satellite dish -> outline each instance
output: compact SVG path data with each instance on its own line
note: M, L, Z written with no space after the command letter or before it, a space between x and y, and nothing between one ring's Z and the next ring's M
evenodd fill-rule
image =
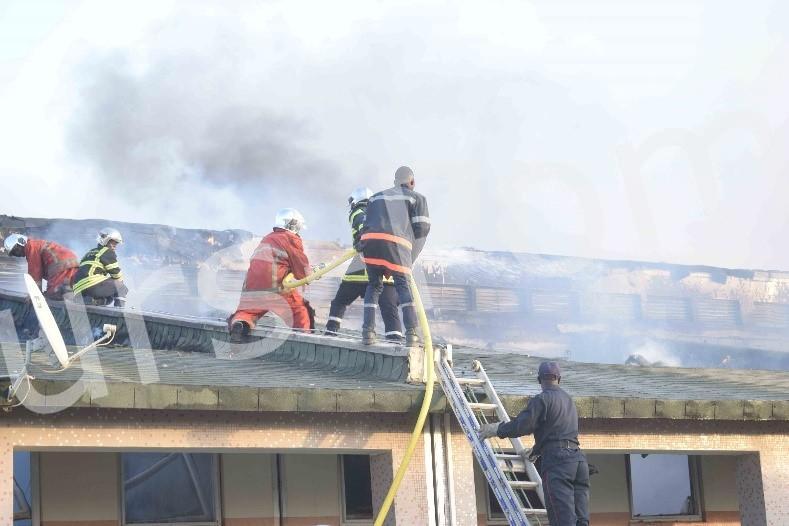
M39 322L40 328L58 360L63 368L68 367L70 361L66 346L59 328L45 299L34 280L29 274L25 274L24 279L28 294L31 300L34 310Z
M101 346L108 345L114 339L117 329L115 325L107 324L103 325L104 334L97 340L74 354L69 355L60 330L44 297L35 282L29 274L24 274L24 280L27 291L30 298L42 332L51 349L61 366L60 371L48 371L52 372L60 372L66 369L84 354ZM10 402L16 395L25 380L35 379L28 372L28 367L31 362L31 352L47 347L40 336L34 340L28 340L26 344L25 363L22 371L18 374L8 376L12 383L8 390L7 398ZM24 404L24 398L18 405Z

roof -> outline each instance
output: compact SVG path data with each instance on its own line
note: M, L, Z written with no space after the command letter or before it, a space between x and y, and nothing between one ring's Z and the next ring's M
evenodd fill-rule
M388 343L364 347L353 334L339 338L293 332L273 327L261 327L253 331L254 342L244 347L229 345L226 324L220 320L100 307L87 307L90 324L95 328L109 322L118 326L114 347L100 349L94 357L63 373L48 373L41 369L45 356L35 352L34 385L43 397L26 401L45 406L55 401L54 396L81 378L90 385L75 405L119 408L358 412L410 412L421 404L422 388L408 383L421 380L421 350L408 350ZM789 372L719 369L649 368L564 361L563 387L575 398L581 418L684 418L789 420ZM460 375L476 357L482 361L509 411L516 414L539 389L533 376L541 358L486 349L457 348L453 360ZM38 329L23 295L5 291L0 294L0 310L11 310L18 335L29 339ZM51 308L68 341L74 341L64 303L52 302ZM449 410L439 389L431 405L434 411ZM13 371L13 367L2 365L0 375ZM141 320L147 330L138 331ZM24 361L20 350L16 362ZM10 336L0 330L0 338Z
M50 396L62 391L81 377L89 386L75 406L152 409L189 409L247 411L391 412L398 413L416 411L421 403L423 387L374 375L375 360L381 354L382 348L362 349L352 361L350 344L324 345L318 342L329 338L313 337L313 343L302 340L266 355L244 360L221 358L202 352L151 351L144 360L135 360L134 350L127 347L105 348L98 351L99 368L96 361L59 373L46 373L40 370L45 358L38 352L32 373L37 391ZM789 420L789 373L766 371L726 371L706 369L652 368L571 362L564 361L562 385L574 398L582 418L656 418L734 420ZM514 415L523 408L529 397L540 391L534 377L541 358L512 354L490 355L481 350L459 349L453 354L456 375L469 375L472 359L481 360L509 412ZM448 411L446 401L439 388L432 403L432 411ZM104 374L107 392L101 392L98 373ZM32 403L46 406L47 397ZM382 351L388 356L394 353L391 347Z
M789 420L789 372L661 367L647 367L559 361L563 372L561 386L575 399L581 418L654 418L740 420ZM454 363L457 375L470 375L470 364L473 359L479 359L511 414L517 413L524 405L528 397L538 393L540 388L536 381L536 373L541 358L512 354L501 354L487 358L481 353L464 350L455 354Z

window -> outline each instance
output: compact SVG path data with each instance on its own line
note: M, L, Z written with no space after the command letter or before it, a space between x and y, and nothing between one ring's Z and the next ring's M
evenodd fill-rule
M218 525L219 508L218 460L215 454L169 453L123 453L122 458L123 496L123 520L125 525L138 524L167 524Z
M29 452L14 452L13 455L13 526L31 526L33 517L33 497L32 493L33 487L33 455Z
M341 455L342 490L342 507L343 521L370 521L374 519L373 512L371 485L370 459L368 455Z
M489 484L485 484L486 488L487 502L487 520L489 524L507 524L505 517L500 505L495 496ZM531 490L519 490L514 493L521 499L521 503L525 506L536 508L544 508L537 493ZM524 481L528 481L529 479L526 473L522 472L514 472L515 480Z
M639 519L674 517L701 518L698 483L698 459L692 456L676 454L631 454L626 457L627 464L632 518Z

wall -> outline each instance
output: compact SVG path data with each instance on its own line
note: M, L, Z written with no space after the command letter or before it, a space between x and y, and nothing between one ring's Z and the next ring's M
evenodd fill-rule
M118 486L120 478L118 456L112 453L42 452L39 458L41 516L42 526L117 526L120 516L120 510Z
M274 479L276 475L276 456L272 454L241 453L236 454L221 454L222 498L223 526L279 526Z
M320 511L314 504L309 513L332 519L325 524L335 524L339 521L337 453L355 453L375 455L389 464L388 469L373 470L373 486L388 488L388 482L375 479L380 474L391 473L399 466L414 423L413 414L280 413L199 411L113 410L73 408L54 415L44 416L17 410L0 418L0 478L11 479L13 448L59 452L91 451L111 454L118 451L154 449L171 451L181 449L204 452L268 454L273 451L297 453L300 457L305 452L331 455L322 469L327 475L320 483L336 493L320 501L320 505L331 500L334 508ZM417 448L390 514L392 524L419 526L428 522L427 492L424 448ZM226 511L237 526L269 526L256 516L248 517L247 513L266 513L265 509L250 508L250 504L237 500L226 502L230 505ZM12 493L10 485L0 485L0 526L11 526ZM307 473L312 481L316 479L303 462L296 460L291 466L291 473ZM294 479L294 499L302 499L307 488ZM116 491L119 479L106 475L105 489ZM119 509L116 493L107 508ZM291 524L298 524L305 516L293 516ZM257 485L265 486L263 479L253 479ZM62 520L71 520L72 515L64 515ZM241 481L250 475L238 475ZM256 519L251 524L242 519ZM471 526L461 521L458 526ZM117 520L116 514L106 518Z
M44 520L76 521L88 525L92 520L117 521L117 473L105 468L116 465L107 453L132 449L179 449L264 455L274 450L296 453L316 452L333 455L355 451L375 454L391 467L372 472L390 472L399 465L413 422L413 414L234 413L230 412L115 410L82 408L47 416L34 415L25 411L15 411L0 418L0 477L10 478L13 448L46 451L59 461L42 462L42 475L67 482L74 501L85 495L102 495L100 507L65 508L63 514L45 515ZM762 481L764 490L754 502L762 502L762 521L757 514L741 514L743 526L777 526L789 524L789 502L785 497L789 482L789 424L785 422L749 422L612 419L581 421L581 442L592 458L602 455L621 455L628 451L659 452L689 452L715 456L702 464L705 499L709 502L707 524L731 524L732 487L723 482L731 479L732 458L719 458L725 452L736 453L734 460L740 470ZM424 448L418 447L395 503L395 524L413 526L428 525ZM465 510L458 514L458 526L474 525L472 512L478 503L467 482L473 480L471 456L460 434L453 432L455 475L456 507ZM602 464L604 473L593 478L593 493L600 479L609 488L621 487L622 482L614 477L618 461L606 458ZM0 526L10 526L11 486L0 486ZM236 501L225 511L235 519L246 519L252 503ZM627 513L627 508L616 511L617 499L607 499L593 504L595 513ZM61 454L87 451L104 452L104 459L95 466L89 454L79 461ZM743 496L758 487L746 482L737 492L740 503L751 505ZM44 499L62 498L44 485ZM617 524L597 516L596 525ZM759 459L745 466L740 460L746 457ZM251 480L265 489L265 477ZM252 474L237 476L241 484ZM386 486L378 483L374 474L373 486ZM254 526L237 521L236 526ZM328 516L336 517L336 507ZM256 498L251 490L247 498ZM593 499L602 498L598 491Z
M117 453L79 452L45 452L40 454L41 505L43 526L117 526L120 520L119 458ZM341 520L338 455L308 454L281 455L285 526L302 526L318 524L338 526ZM278 498L275 488L276 454L232 453L221 455L222 513L224 526L279 526Z
M330 526L339 526L341 514L338 463L338 457L334 455L310 455L288 454L282 456L283 464L282 476L285 482L285 526L310 526L318 524Z

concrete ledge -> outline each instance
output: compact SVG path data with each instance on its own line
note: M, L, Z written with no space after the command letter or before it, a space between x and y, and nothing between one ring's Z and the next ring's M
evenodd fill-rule
M712 401L703 401L691 400L685 402L685 417L689 419L715 419L716 402Z
M715 413L714 418L717 420L744 420L744 402L733 400L727 400L725 401L719 401L715 402Z
M245 411L258 411L259 391L257 388L245 387L223 387L218 389L218 409L224 410Z
M91 384L88 390L91 396L90 403L91 407L133 408L135 403L135 392L133 384L107 383L103 385Z
M297 411L316 412L338 412L337 392L330 390L301 390L298 395L297 404Z
M746 420L769 420L772 416L772 402L766 401L751 401L743 401L743 418Z
M72 382L36 379L30 383L40 394L32 391L26 402L29 407L63 408L61 404L77 399L68 407L85 407L127 409L174 409L197 410L289 412L320 412L413 413L420 409L424 391L417 389L390 390L366 389L259 388L233 386L221 387L150 384ZM618 419L622 418L645 419L754 421L776 420L789 421L789 401L735 400L671 400L604 397L576 397L575 402L579 417L585 419ZM501 400L509 415L514 417L527 406L530 396L505 396ZM430 406L430 413L452 412L442 391L437 385ZM66 390L73 390L66 400L60 397Z
M218 392L216 388L206 387L190 387L180 386L177 391L177 405L179 409L218 409Z
M772 401L772 420L789 420L789 401Z
M681 419L685 418L685 401L681 400L657 400L655 412L655 416L659 418L676 419Z
M626 399L624 406L624 418L654 418L656 414L656 404L657 400L651 399Z
M530 397L518 396L508 396L500 396L503 405L508 414L512 417L518 415L521 411L525 409L529 401Z
M376 412L410 412L412 405L411 392L373 391L373 404L369 410Z
M375 395L374 391L349 390L345 391L340 391L337 396L337 407L339 412L352 412L369 411L375 404Z
M623 399L603 397L594 397L593 412L593 418L624 418L625 412L625 400Z
M578 397L573 399L574 400L579 418L593 418L594 399L590 397Z
M178 398L177 393L178 389L177 386L153 384L147 385L135 385L135 403L134 407L138 409L172 409L177 407Z
M45 407L58 407L65 403L70 403L75 407L87 407L91 405L91 401L90 384L83 382L55 381L46 381L43 386L43 390L41 390L41 385L36 383L40 393L45 393ZM77 400L71 402L72 398L65 391L70 391L74 394L81 392Z
M297 411L298 407L298 396L299 390L295 389L259 389L259 398L258 407L259 411Z

